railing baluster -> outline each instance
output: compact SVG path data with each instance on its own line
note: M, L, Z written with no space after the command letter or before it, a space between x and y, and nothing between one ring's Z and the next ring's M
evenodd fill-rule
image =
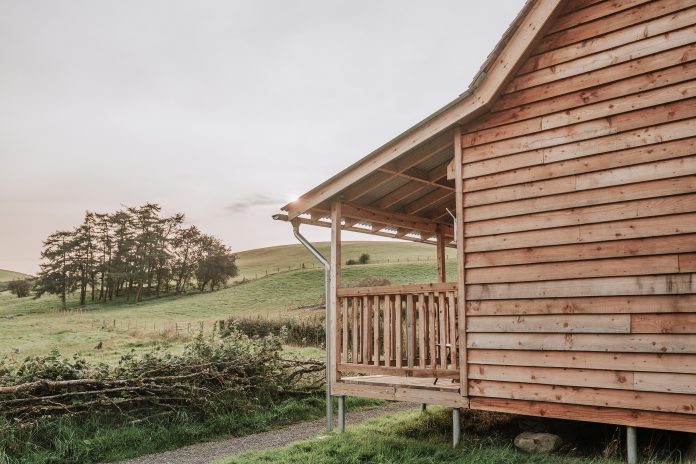
M348 303L347 298L341 298L341 312L340 316L341 330L341 351L340 349L342 363L347 363L348 357Z
M384 298L383 320L384 344L384 366L391 366L391 299L391 295L385 295Z
M446 324L446 312L445 294L441 292L438 295L438 309L439 323L440 365L442 369L447 369L447 345L446 341L447 337Z
M352 301L352 337L351 358L351 362L356 365L358 360L357 354L358 338L358 298L353 296Z
M366 351L364 363L369 364L373 362L373 348L372 338L373 316L374 312L379 310L375 307L378 306L373 302L373 298L369 297L365 297L367 311L366 316L366 324L365 353Z
M407 368L414 368L415 353L416 347L415 343L416 337L416 319L414 301L414 295L410 293L407 296L406 312L407 340Z
M374 296L374 305L373 312L374 310L373 321L373 362L375 366L380 366L380 345L379 341L380 329L380 296Z
M402 349L402 295L398 293L395 297L395 330L396 328L395 337L395 352L396 368L402 368L402 358L403 360Z
M362 364L369 364L369 323L370 311L368 298L366 295L363 299L362 310L362 332L361 349L362 355L361 360Z
M437 365L436 336L437 333L436 328L436 312L435 295L432 291L428 296L428 317L429 339L429 345L430 367L434 369Z
M426 347L427 333L428 335L427 311L425 297L425 293L420 293L419 296L418 306L419 328L419 364L421 368L425 368L426 364L427 352Z
M458 366L458 349L456 333L456 313L455 292L448 292L448 305L449 327L450 362L451 365Z

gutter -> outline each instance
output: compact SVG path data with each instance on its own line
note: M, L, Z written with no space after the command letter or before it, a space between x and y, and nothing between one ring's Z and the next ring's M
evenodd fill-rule
M291 222L293 229L293 234L302 245L324 266L325 276L325 322L326 326L325 331L326 365L326 409L327 431L330 432L333 430L333 404L331 394L331 374L330 355L332 347L330 345L331 340L330 336L331 322L331 306L330 289L331 269L329 261L300 233L299 229L300 225L299 221L293 220ZM277 214L272 216L274 220L285 220L286 216L281 214Z

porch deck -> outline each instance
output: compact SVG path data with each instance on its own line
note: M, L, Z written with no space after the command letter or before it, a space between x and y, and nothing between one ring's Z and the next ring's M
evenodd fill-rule
M468 398L460 396L460 384L452 379L429 377L410 377L386 375L369 375L367 376L343 377L332 388L333 394L340 395L359 396L379 399L436 404L455 407L468 407Z

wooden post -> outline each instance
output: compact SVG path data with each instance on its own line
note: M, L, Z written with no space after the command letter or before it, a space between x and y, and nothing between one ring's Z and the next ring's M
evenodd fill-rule
M446 282L447 279L446 274L446 246L445 237L440 227L438 227L438 232L436 236L437 271L438 275L438 282Z
M330 308L331 309L330 318L331 324L326 327L331 330L330 337L330 355L331 385L332 389L339 376L337 360L341 349L338 336L340 329L340 321L337 316L339 311L337 292L341 284L341 204L338 200L332 203L331 212L332 225L331 232L331 242L330 263L331 267L330 280L330 297L331 301Z
M465 212L464 203L463 180L463 154L461 136L461 129L457 127L454 133L454 156L455 178L456 220L455 228L456 230L457 260L458 272L457 270L458 320L459 352L460 380L460 392L461 396L468 396L468 382L466 342L466 278L465 255L465 228L464 216Z

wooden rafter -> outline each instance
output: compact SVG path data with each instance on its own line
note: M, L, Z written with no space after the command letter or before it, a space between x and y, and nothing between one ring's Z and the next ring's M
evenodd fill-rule
M388 238L397 239L421 243L425 243L435 245L436 242L431 238L435 235L424 238L417 232L409 230L406 231L397 229L398 232L390 232L382 230L375 232L368 228L363 228L355 226L346 226L345 223L341 225L341 230L369 234ZM300 216L292 220L298 221L300 224L304 224L328 228L331 228L331 222L327 220L312 221L309 217ZM277 214L274 219L285 221L291 221L286 214ZM451 247L455 245L447 245Z

